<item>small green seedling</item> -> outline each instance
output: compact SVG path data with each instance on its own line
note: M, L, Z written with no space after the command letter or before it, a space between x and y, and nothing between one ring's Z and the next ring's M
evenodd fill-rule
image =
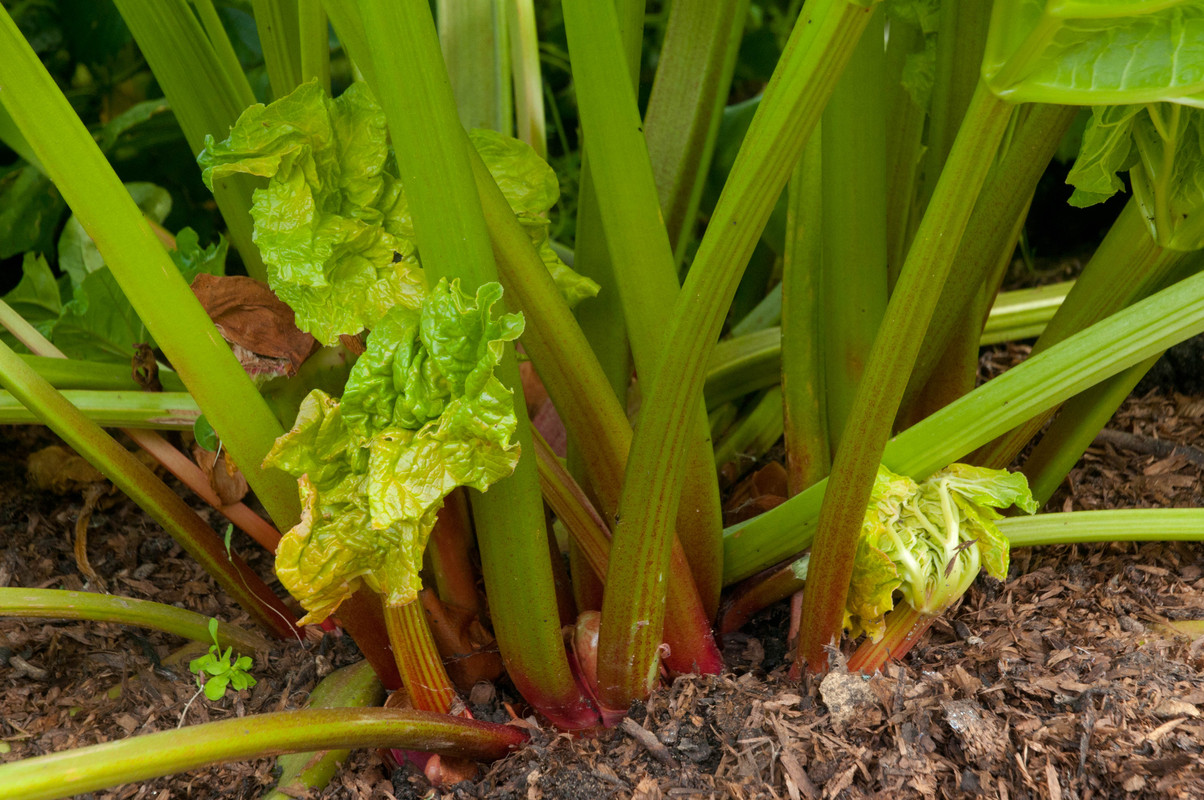
M203 690L206 697L211 701L217 701L223 697L228 686L232 686L237 692L254 686L258 682L248 673L253 665L252 657L240 655L236 660L231 661L232 648L228 647L222 652L216 636L218 624L217 619L211 618L208 627L214 642L209 648L208 653L191 661L189 667L191 672L196 673L198 688Z

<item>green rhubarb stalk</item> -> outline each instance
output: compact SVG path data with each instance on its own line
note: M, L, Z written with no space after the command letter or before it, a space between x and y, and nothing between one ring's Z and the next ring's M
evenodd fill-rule
M936 35L932 29L921 27L926 19L910 18L892 12L900 7L888 7L890 34L886 44L888 109L888 117L891 121L891 136L886 139L886 218L888 249L888 278L892 288L897 279L918 220L916 212L916 193L924 151L923 137L931 91L922 81L916 80L905 86L902 77L907 63L918 64L929 55L925 50L933 45L927 41Z
M367 43L366 36L356 0L322 0L322 4L331 25L334 29L346 55L353 63L355 68L369 85L375 87L376 77Z
M547 139L536 15L533 0L511 0L506 3L510 50L517 137L531 146L542 160L547 158Z
M427 546L426 555L430 561L435 591L441 602L472 613L480 613L480 607L476 572L472 565L474 545L465 490L457 489L448 496L439 512Z
M53 800L151 778L276 753L301 752L339 748L392 747L481 760L498 759L525 743L528 735L514 727L418 711L343 708L339 709L314 709L253 715L138 736L0 765L0 782L8 796L25 800Z
M1078 111L1073 107L1040 104L1022 107L1017 114L1017 123L976 202L948 279L942 289L938 310L926 333L902 404L905 410L915 403L922 389L937 370L937 363L957 334L975 353L981 341L981 315L971 310L974 297L985 290L993 298L997 280L1003 277L998 265L1010 263L1019 229L1022 225L1036 185ZM973 373L959 380L973 380Z
M602 225L608 233L607 246L616 275L637 371L644 382L652 378L664 351L663 316L679 293L672 249L662 219L655 180L641 128L634 89L628 82L612 79L623 67L623 47L617 16L611 4L571 0L564 4L566 27L573 67L574 81ZM709 614L717 609L720 591L722 522L705 411L699 402L691 422L688 463L675 530L686 552L696 587ZM612 623L627 629L634 619Z
M655 77L644 118L644 131L667 232L673 246L676 264L681 264L692 233L732 77L748 10L748 0L724 0L708 3L679 3L671 5Z
M329 95L331 86L330 69L330 49L327 17L320 0L297 0L299 22L300 84L316 79Z
M730 333L734 338L761 331L780 324L782 313L782 286L779 281L739 322L731 326Z
M1007 128L1013 110L980 83L939 183L918 230L892 296L860 384L849 419L848 435L835 455L829 490L825 495L818 530L813 546L809 580L804 590L803 613L796 664L806 664L813 672L827 669L826 646L840 635L854 554L870 489L927 325L931 319L974 204L985 181L991 160L982 155L996 150Z
M1185 256L1182 252L1160 248L1149 234L1136 201L1131 200L1111 228L1034 346L1032 353L1036 354L1154 290L1178 267ZM1010 464L1044 424L1052 413L1052 409L1023 422L1005 436L974 453L973 461L982 465L1002 467Z
M243 92L244 86L249 89L249 83L212 0L193 0L192 4L213 52L212 57L222 73L224 84L240 94L243 100L253 99L249 92Z
M730 401L738 399L751 392L766 388L778 382L782 372L782 356L783 336L780 328L774 327L724 340L718 343L711 354L705 378L704 393L708 409L715 409ZM813 336L806 341L815 343Z
M794 561L782 565L772 567L730 588L721 607L717 625L717 630L721 636L736 632L759 611L800 591L805 584L805 578L800 578Z
M826 415L831 450L836 453L887 304L886 177L886 115L884 28L884 8L877 8L824 110L822 123L821 184L822 221L818 289Z
M513 134L513 113L506 0L436 0L436 10L442 51L460 119L466 129L487 128L509 136Z
M220 24L203 27L187 0L114 0L118 8L168 100L193 153L203 150L205 135L223 138L242 110L256 101L250 86L236 59L231 63L232 49ZM214 184L214 196L228 229L229 238L239 253L250 276L263 280L266 274L259 252L253 241L250 215L251 197L255 182L247 176L231 176Z
M301 64L300 6L297 0L251 0L251 5L268 75L273 97L278 98L284 97L303 82Z
M1015 290L1001 293L990 311L979 342L981 347L1039 336L1062 303L1074 282L1067 281L1029 289Z
M134 391L137 387L127 365L103 362L95 362L40 355L21 355L22 359L56 388L62 390L91 390L95 391L118 390ZM157 374L164 392L185 392L184 385L175 372L161 368Z
M338 708L357 708L377 706L385 699L385 691L368 661L361 661L337 670L321 680L311 693L307 705L311 709ZM350 754L349 749L329 749L316 752L286 754L276 760L281 772L275 788L265 796L263 800L291 800L310 791L324 788Z
M609 391L606 375L538 255L479 157L472 158L479 194L493 240L500 276L508 299L523 310L526 320L523 343L566 426L571 440L578 442L588 481L603 516L612 520L618 505L632 434L630 424L613 391ZM697 670L712 672L721 668L722 660L712 638L707 615L683 610L703 607L691 581L673 581L668 590L668 603L678 611L666 625L664 637L673 652L680 654L686 665L697 663ZM673 556L679 575L688 572L680 543L674 537Z
M1087 390L1068 401L1025 461L1022 471L1029 477L1034 497L1040 505L1046 503L1125 400L1163 354L1159 353Z
M920 478L966 456L971 451L1027 419L1136 364L1204 330L1204 274L1191 276L1152 296L1110 316L997 377L895 437L885 448L881 462L898 473ZM826 488L826 480L756 518L725 530L725 580L730 583L741 580L808 547L814 535L820 503Z
M782 369L782 354L783 338L779 327L770 327L725 339L716 345L709 363L704 391L708 409L713 410L732 400L775 384ZM992 309L978 345L984 346L1029 338L1040 334L1060 306L1073 281L1044 287L1000 293Z
M621 406L625 409L633 370L632 355L622 299L598 205L587 136L581 146L577 212L575 223L575 242L574 263L581 274L594 280L600 287L598 297L576 309L576 316L590 347L601 366ZM615 0L623 51L629 79L634 87L638 85L642 46L644 0ZM570 461L576 470L583 440L571 436ZM556 106L552 103L551 110L556 114Z
M734 475L742 475L766 453L783 436L783 401L781 387L772 387L761 395L715 446L715 467L721 469L724 465L735 464Z
M200 517L147 467L70 403L31 369L6 345L0 342L0 383L20 402L34 411L45 424L160 524L219 584L230 596L269 630L282 638L294 635L295 617L242 560L227 553L220 539Z
M606 592L599 643L599 697L607 708L626 709L631 701L646 696L656 678L664 614L664 581L687 452L684 431L701 397L705 367L748 257L815 124L836 80L869 20L871 10L839 0L806 4L747 135L682 291L668 320L663 357L645 395L639 429L633 441L612 551L612 565L624 570L608 580L625 590ZM634 627L616 630L608 620L639 621Z
M185 392L148 393L135 390L118 391L64 390L61 394L97 425L104 427L136 428L170 430L191 430L201 413L191 395ZM0 392L0 424L42 424L36 414L6 392Z
M927 138L918 197L920 213L924 213L926 205L935 190L939 176L943 171L978 84L989 25L992 5L991 0L962 0L958 2L941 4L936 40L935 69L927 130Z
M360 8L380 101L385 111L402 181L410 204L418 246L429 283L445 276L458 278L465 292L496 279L496 268L482 210L430 10L425 0L406 0L400 3L366 0ZM560 631L536 468L530 457L520 460L512 476L472 499L485 581L489 591L494 632L510 675L522 694L558 725L568 728L591 726L595 718L571 675ZM533 447L513 345L507 345L496 375L513 393L519 448L530 453Z
M1142 508L1043 514L1030 517L1001 519L996 523L1008 539L1011 547L1023 547L1127 541L1204 541L1204 510L1195 508L1151 509Z
M542 492L545 500L569 532L588 568L604 583L609 567L610 529L585 494L542 438L536 433L536 452ZM711 636L710 616L701 603L692 585L669 588L666 599L666 614L672 622L666 625L665 634L668 652L665 656L665 665L676 674L704 673L713 675L722 669L722 659ZM686 574L689 568L679 543L674 541L670 562L675 574Z
M412 706L418 710L448 714L456 698L456 691L448 676L430 631L422 604L416 600L399 607L386 604L384 610L387 630L397 666Z
M283 430L206 314L88 132L6 13L0 14L0 49L9 54L0 65L0 101L32 142L59 189L99 249L125 294L193 395L278 526L287 527L298 518L298 503L294 483L286 474L258 466Z
M91 592L14 587L0 588L0 616L52 619L90 620L131 625L158 630L206 644L213 642L208 628L210 617L162 603ZM220 648L232 647L240 653L267 653L271 645L261 637L232 624L219 621L216 634Z
M830 471L831 455L826 398L819 287L822 252L822 138L816 135L808 144L788 185L788 210L781 296L782 323L786 336L778 336L781 348L781 379L788 492L794 496L825 476ZM720 354L721 342L712 358L713 369Z

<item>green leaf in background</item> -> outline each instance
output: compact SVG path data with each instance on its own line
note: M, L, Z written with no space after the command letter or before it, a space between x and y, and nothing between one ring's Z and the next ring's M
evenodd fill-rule
M169 104L163 97L138 103L125 110L105 124L95 136L102 151L109 155L117 147L124 137L130 137L140 128L153 128L161 124L176 127L176 135L171 138L179 138L178 124L175 120Z
M961 595L983 567L995 578L1004 579L1008 568L1008 544L993 521L1003 517L998 511L1014 504L1029 514L1037 510L1023 474L955 464L919 483L880 466L862 528L845 615L845 624L855 635L865 631L876 642L884 632L883 616L893 607L892 593L899 590L907 603L916 610L929 615L940 613Z
M5 259L22 252L46 252L50 249L55 229L66 207L65 203L51 181L32 166L25 164L0 172L0 259Z
M59 287L51 269L43 256L28 251L24 256L22 267L23 276L18 285L4 296L3 300L28 322L35 326L44 335L48 335L55 321L59 318L62 308L62 301ZM15 341L9 333L5 332L5 342Z
M1143 105L1095 107L1084 133L1079 155L1066 181L1076 187L1069 202L1080 207L1102 202L1124 187L1116 173L1128 170L1135 195L1154 240L1164 248L1187 251L1204 247L1204 109L1170 103L1152 103Z
M922 109L927 109L934 83L936 66L936 35L940 20L941 0L886 0L886 11L892 25L905 25L917 28L922 35L922 49L906 54L901 78L902 83L915 105Z
M197 233L192 229L186 227L176 234L176 249L168 253L185 279L190 284L197 275L203 273L220 276L225 274L225 262L229 247L227 240L219 235L218 241L207 247L201 247Z
M32 165L20 163L5 170L0 170L0 260L27 251L47 253L52 245L52 239L66 206L52 182ZM145 147L164 141L176 141L181 135L169 106L163 98L136 104L111 120L94 133L100 147L108 155L128 150L130 145ZM166 215L158 217L149 213L159 223Z
M104 267L104 260L95 244L73 214L67 222L58 244L59 268L69 276L74 287L79 287L87 275ZM157 223L162 223L171 211L172 198L166 190L151 183L127 183L125 187L139 207L148 218Z
M342 402L316 389L303 401L295 427L279 439L265 462L300 477L303 521L284 536L277 552L276 575L308 612L305 623L323 620L364 581L395 606L412 601L419 591L422 554L443 498L459 485L484 490L513 471L519 457L518 446L512 443L517 425L512 394L494 375L505 343L522 334L522 317L514 314L491 318L490 311L503 293L498 283L482 284L474 298L463 293L456 282L440 281L423 300L420 311L396 306L375 327L348 381Z
M128 362L134 353L134 345L144 342L154 346L153 340L108 269L94 243L75 218L71 216L59 242L59 263L65 274L61 282L68 283L71 299L64 303L61 298L62 289L44 258L26 253L22 281L4 299L70 357L87 360ZM177 249L171 252L172 259L188 282L199 273L223 274L228 246L223 238L208 247L201 248L195 231L185 227L176 237ZM171 196L163 189L151 183L132 183L125 186L148 218L160 223L171 210Z
M356 334L375 325L394 306L416 309L425 290L416 250L412 220L388 145L384 114L364 84L354 84L338 98L329 99L315 81L268 105L253 106L242 114L225 142L208 141L199 159L206 182L234 173L248 173L269 178L267 187L254 192L255 241L263 255L271 287L296 313L297 326L330 345L342 334ZM570 301L596 294L596 285L572 272L550 249L546 213L559 195L555 175L527 145L490 132L474 132L473 138L552 273Z
M52 325L50 338L68 357L83 360L129 362L135 352L135 344L146 343L154 347L154 342L145 326L139 318L107 267L87 274L74 290L73 299L63 306L60 318Z
M1013 102L1039 102L1090 105L1143 103L1163 100L1204 106L1204 4L1194 0L996 0L983 65L984 76L994 93Z
M211 452L216 452L221 440L205 416L201 414L194 423L193 434L198 445Z

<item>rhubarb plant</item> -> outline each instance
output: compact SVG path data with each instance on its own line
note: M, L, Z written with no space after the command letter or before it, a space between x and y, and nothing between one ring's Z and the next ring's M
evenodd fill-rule
M456 692L443 661L493 650L521 695L549 721L568 730L615 722L667 672L721 670L712 621L725 632L758 607L803 590L798 668L824 670L832 641L867 634L849 665L870 670L903 652L981 573L1006 577L1009 536L1026 545L1107 536L1198 537L1198 515L1000 517L1011 505L1030 514L1051 492L1143 370L1164 348L1204 329L1204 276L1200 276L1204 8L1199 1L939 0L810 0L774 17L776 68L759 97L723 110L739 65L747 2L672 3L658 58L641 57L643 2L567 0L540 32L562 82L547 92L562 176L545 164L534 3L433 4L418 0L253 2L267 80L256 97L212 1L116 0L199 164L249 279L292 307L272 324L306 336L298 360L270 387L250 378L187 282L197 265L221 259L181 231L174 260L106 160L114 144L103 125L90 134L6 14L0 15L0 137L23 156L22 188L44 171L76 215L59 247L31 254L0 320L35 356L0 347L1 407L47 423L163 523L255 617L283 637L295 627L285 608L191 510L95 423L189 426L200 410L272 519L211 500L276 554L277 574L314 623L331 616L353 636L388 689L405 683L416 712L310 713L320 731L280 717L256 721L257 738L238 752L371 743L497 757L523 736L450 716ZM1081 106L1092 108L1072 178L1075 205L1100 201L1131 183L1134 195L1071 290L1061 292L1024 331L1043 330L1029 360L976 387L977 350L1039 179ZM176 394L142 398L137 415L82 390L122 386L117 366L56 359L95 329L78 321L104 311L157 347ZM754 461L782 434L787 445L787 497L722 530L717 469ZM92 773L76 790L148 774L141 764L104 771L105 749L81 754ZM576 216L550 230L561 181L576 188ZM568 570L544 517L544 498L569 532ZM230 755L227 728L201 729L209 759ZM186 476L167 443L135 430L135 440ZM1071 404L1022 463L1015 459L1062 403ZM656 78L644 113L637 65L656 63ZM34 787L42 760L6 773ZM562 629L579 629L571 668ZM324 32L329 19L342 48L333 59ZM182 740L151 741L166 761ZM517 344L535 368L519 377ZM478 81L482 63L506 66ZM375 715L374 732L351 730Z

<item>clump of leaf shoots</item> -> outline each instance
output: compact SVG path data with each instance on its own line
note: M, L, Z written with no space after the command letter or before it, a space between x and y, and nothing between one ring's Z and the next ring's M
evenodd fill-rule
M998 580L1006 577L1009 560L1008 541L993 522L1003 516L998 511L1014 504L1029 514L1037 510L1025 477L1019 473L954 464L919 483L880 466L863 523L845 614L845 626L854 636L864 632L874 641L882 639L885 614L893 608L896 591L913 609L932 616L941 613L965 592L982 568Z

